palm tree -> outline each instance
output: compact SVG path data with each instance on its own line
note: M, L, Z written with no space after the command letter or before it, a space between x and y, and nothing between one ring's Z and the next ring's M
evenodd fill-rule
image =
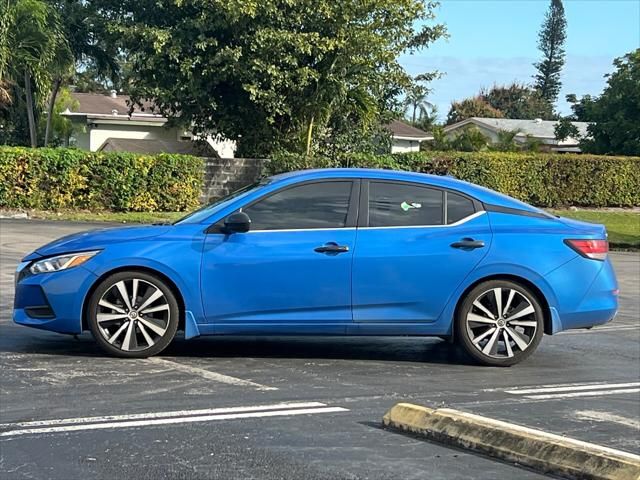
M1 26L5 35L0 46L0 78L4 84L23 82L27 112L31 147L37 147L37 138L35 114L36 103L44 104L43 96L38 94L48 91L51 80L51 73L66 42L61 32L59 18L55 11L43 0L5 0L6 7Z
M410 112L412 124L415 124L417 120L430 115L430 109L434 109L434 105L427 101L429 91L430 90L423 86L414 84L407 91L403 104L405 113Z

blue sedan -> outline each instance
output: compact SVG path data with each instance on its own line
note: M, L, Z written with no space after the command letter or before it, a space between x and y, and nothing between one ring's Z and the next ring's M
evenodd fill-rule
M588 328L608 322L615 316L618 305L618 286L608 253L607 233L603 226L560 218L486 188L446 177L404 172L358 169L330 169L295 172L271 177L206 206L171 225L157 225L97 230L68 236L41 247L25 257L17 269L14 320L18 324L74 335L90 329L97 343L109 354L125 357L146 357L161 352L181 329L187 339L201 335L332 335L437 336L454 341L479 363L504 367L523 360L535 350L544 335L569 329Z

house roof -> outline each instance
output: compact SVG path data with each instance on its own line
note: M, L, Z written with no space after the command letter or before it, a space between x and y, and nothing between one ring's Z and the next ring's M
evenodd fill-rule
M399 120L392 120L385 128L392 133L392 136L396 139L416 140L419 141L433 139L432 135L424 131Z
M198 156L205 157L218 158L217 152L206 142L178 141L139 139L108 138L99 148L98 151L111 152L128 152L148 154L166 153Z
M131 114L129 114L130 108L129 104L130 96L126 95L120 95L113 92L109 95L90 93L71 93L72 98L78 102L78 107L71 111L66 111L61 114L70 117L85 117L88 119L107 119L138 120L160 122L167 122L166 118L159 114L154 112L153 104L147 100L142 103L142 107L135 105Z
M542 140L555 141L555 127L559 121L513 119L474 117L470 118L445 127L444 130L447 133L469 124L474 124L495 131L520 131L519 137L530 136ZM581 136L588 136L587 127L589 122L571 122L578 130ZM577 144L578 140L570 137L559 143L560 145L571 144Z

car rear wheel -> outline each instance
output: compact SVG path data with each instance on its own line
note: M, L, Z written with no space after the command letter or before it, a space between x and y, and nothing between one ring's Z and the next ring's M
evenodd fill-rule
M100 283L91 297L88 309L88 324L95 339L102 349L112 355L130 358L143 358L157 354L167 347L174 337L177 329L179 317L179 307L175 296L170 288L160 279L147 273L133 271L129 272L120 272L110 276Z
M482 364L493 366L508 366L518 363L533 353L537 347L543 335L544 319L543 310L536 296L527 288L515 282L504 280L495 280L481 283L468 293L457 313L455 329L457 341L468 354Z

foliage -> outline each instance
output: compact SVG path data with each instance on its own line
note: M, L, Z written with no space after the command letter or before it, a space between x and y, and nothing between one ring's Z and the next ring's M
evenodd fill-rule
M473 117L521 119L550 119L554 118L552 106L541 96L539 92L525 85L517 83L502 86L495 85L490 89L482 89L478 95L456 102L452 102L446 124L452 124Z
M539 91L542 98L546 100L550 106L556 101L561 88L561 83L560 74L565 62L565 53L564 46L566 39L566 19L562 0L551 0L550 7L546 14L539 36L538 47L542 54L542 60L534 64L538 72L535 76L535 88Z
M0 208L58 209L63 208L123 211L167 211L188 210L198 205L198 201L201 191L203 170L202 159L188 156L164 154L149 156L126 153L100 153L69 149L31 149L19 147L0 147Z
M463 152L476 152L488 149L489 139L475 126L471 125L462 129L462 131L453 135L453 137L448 140L448 150L451 150Z
M120 34L132 65L131 92L136 99L153 98L162 113L170 117L180 114L181 121L194 127L196 133L222 132L227 138L239 140L239 155L264 155L281 147L303 152L317 132L328 126L335 113L357 119L355 127L364 127L378 121L379 116L409 83L409 77L397 61L400 54L425 47L444 34L444 26L433 24L436 2L417 0L336 1L332 0L191 0L175 2L157 2L149 0L95 0L114 23L114 27Z
M569 137L577 139L581 137L578 129L572 122L569 118L561 118L555 126L554 129L555 138L559 141L563 141Z
M24 94L29 130L29 140L32 147L37 145L36 112L45 105L48 91L53 77L58 71L66 68L69 50L67 41L62 32L60 18L56 11L46 2L39 0L9 0L3 15L2 25L8 25L6 36L2 41L4 48L0 52L0 82L7 84L19 84L21 88L12 91Z
M447 124L453 124L464 120L473 117L498 118L503 118L505 114L493 107L484 99L479 95L477 96L468 98L458 102L452 102L450 110L447 117Z
M608 76L607 86L599 97L584 96L579 102L574 94L566 98L573 103L572 107L574 114L572 118L583 121L592 122L588 127L588 136L582 140L580 146L583 151L592 153L612 155L640 155L640 48L620 58L614 59L616 70Z
M494 85L491 89L481 91L480 96L491 106L502 113L504 118L515 119L554 119L553 107L545 100L537 90L523 84L513 83L512 84L503 86Z
M622 157L524 152L421 152L408 154L388 155L355 154L348 157L331 159L326 157L311 158L292 154L274 157L269 166L270 172L274 173L307 168L344 166L393 169L447 175L488 187L526 202L543 207L558 207L570 205L590 207L640 206L640 157Z

